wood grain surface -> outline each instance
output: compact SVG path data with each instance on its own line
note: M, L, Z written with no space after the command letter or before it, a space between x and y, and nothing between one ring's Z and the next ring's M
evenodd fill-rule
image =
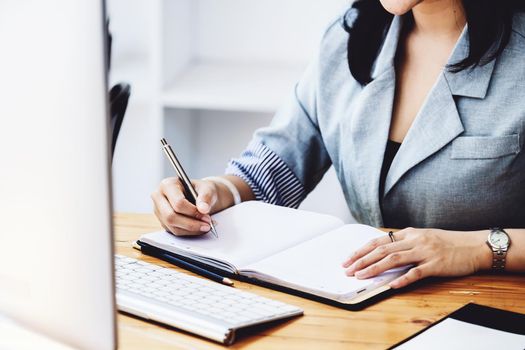
M480 274L461 278L443 279L428 279L399 292L360 311L349 311L250 284L235 281L234 287L298 306L305 310L304 316L254 331L240 337L229 349L285 349L289 350L322 349L384 349L409 336L467 303L472 302L517 312L525 313L525 275L503 275ZM226 347L208 340L161 325L156 324L120 313L118 317L119 349L222 349ZM164 266L172 266L160 260L143 255L132 247L132 242L144 233L161 229L154 216L147 214L130 214L120 213L114 215L116 249L116 253L136 258Z

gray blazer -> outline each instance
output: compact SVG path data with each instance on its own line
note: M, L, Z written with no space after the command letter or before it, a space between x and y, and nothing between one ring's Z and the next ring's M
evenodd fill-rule
M364 87L354 80L349 71L346 59L347 34L339 20L329 27L322 41L318 57L310 66L286 104L276 115L271 125L258 131L253 140L268 147L286 163L307 191L312 190L332 163L335 167L351 212L358 221L375 226L409 227L428 227L465 230L484 229L494 226L525 228L525 156L522 151L525 133L525 16L516 14L509 45L497 60L460 73L442 72L413 123L387 174L384 193L379 193L379 179L391 120L396 82L394 61L402 23L402 17L395 17L373 68L373 81ZM453 63L465 57L468 51L468 36L464 30L448 62Z

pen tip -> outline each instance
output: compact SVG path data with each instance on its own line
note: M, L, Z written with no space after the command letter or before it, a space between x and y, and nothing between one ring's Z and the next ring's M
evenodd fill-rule
M163 138L160 140L162 145L167 145L167 142L165 138Z
M210 224L211 230L210 230L215 238L218 238L219 236L214 224L213 223L212 221Z

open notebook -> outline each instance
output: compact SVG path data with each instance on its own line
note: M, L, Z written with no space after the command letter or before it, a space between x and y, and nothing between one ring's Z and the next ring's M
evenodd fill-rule
M231 274L242 276L305 293L343 304L356 304L388 289L387 283L403 273L404 269L391 270L374 278L362 280L346 276L341 265L345 258L368 241L386 233L369 226L356 224L346 225L337 218L327 215L270 205L254 201L242 203L214 215L219 239L210 234L191 237L177 237L164 231L149 233L142 236L139 241L193 261L222 270Z

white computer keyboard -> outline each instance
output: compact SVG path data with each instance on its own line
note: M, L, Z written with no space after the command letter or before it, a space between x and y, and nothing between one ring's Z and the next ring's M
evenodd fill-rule
M241 328L294 316L300 315L304 312L297 307L277 301L266 298L181 272L120 255L115 255L117 300L119 310L176 327L223 343L230 344L234 341L236 331Z

